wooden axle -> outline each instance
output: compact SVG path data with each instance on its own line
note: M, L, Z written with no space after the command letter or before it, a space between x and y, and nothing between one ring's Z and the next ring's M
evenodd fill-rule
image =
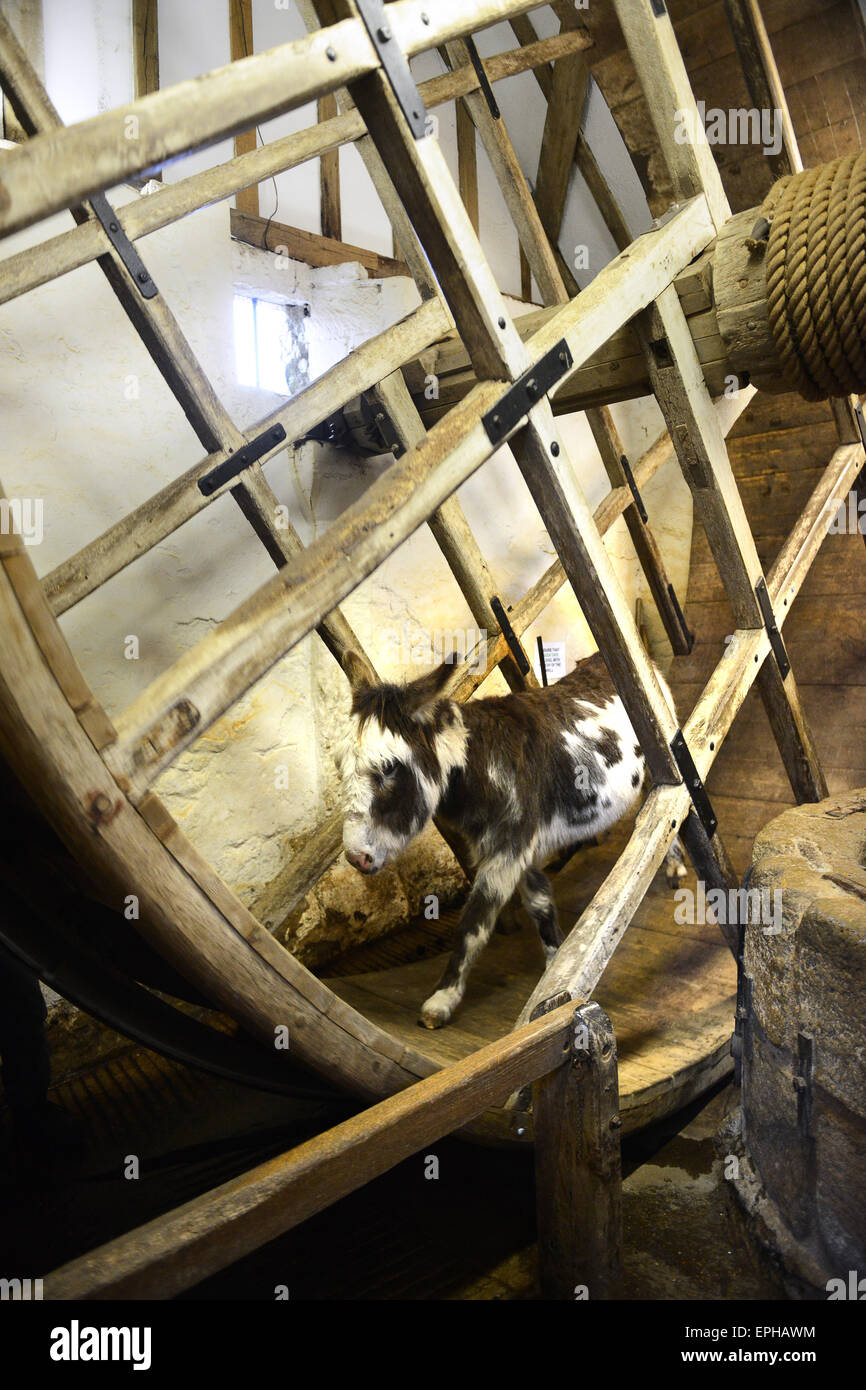
M760 389L779 392L797 388L785 378L770 326L765 279L765 258L751 234L761 215L758 207L731 217L713 243L673 280L709 392L714 398L752 383ZM551 395L554 414L565 414L652 394L647 359L632 325L624 325ZM453 331L404 368L407 384L428 429L470 390L475 381L466 351ZM531 311L516 320L517 331L524 340L530 337L555 314L555 308ZM655 348L664 366L664 345Z

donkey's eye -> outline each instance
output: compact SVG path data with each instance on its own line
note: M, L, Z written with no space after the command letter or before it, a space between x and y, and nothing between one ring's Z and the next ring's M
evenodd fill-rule
M380 770L380 775L386 779L391 777L396 772L397 766L397 761L392 759L382 763Z

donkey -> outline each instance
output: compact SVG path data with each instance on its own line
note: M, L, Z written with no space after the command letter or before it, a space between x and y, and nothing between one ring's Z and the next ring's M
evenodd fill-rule
M349 730L337 753L343 795L343 841L346 858L363 875L375 874L414 839L434 816L452 846L459 845L473 876L453 952L437 989L422 1005L419 1024L433 1030L449 1022L463 997L470 968L490 937L498 916L517 888L538 931L548 964L562 941L551 886L541 867L556 853L605 831L633 807L645 781L646 763L600 654L587 658L552 686L457 703L445 693L456 671L451 660L406 684L371 683L365 662L349 651L343 663L353 692ZM667 881L674 886L686 873L679 839L675 839L666 857ZM656 667L657 680L673 710L669 688Z

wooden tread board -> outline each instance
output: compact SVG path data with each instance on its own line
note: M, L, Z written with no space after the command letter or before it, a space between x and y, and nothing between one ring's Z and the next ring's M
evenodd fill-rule
M675 897L660 873L614 955L594 996L611 1015L616 1033L619 1058L621 1106L625 1131L633 1131L686 1103L730 1069L729 1044L734 1018L736 975L734 961L716 928L674 922ZM449 1065L509 1031L541 974L544 961L537 935L527 919L519 932L506 936L496 933L473 969L465 999L452 1024L434 1032L417 1025L420 1004L435 988L448 956L444 952L365 973L327 979L336 994L399 1039L419 1049L438 1065ZM614 863L630 827L612 832L600 845L582 850L553 882L563 929L575 922ZM695 887L690 875L685 885Z

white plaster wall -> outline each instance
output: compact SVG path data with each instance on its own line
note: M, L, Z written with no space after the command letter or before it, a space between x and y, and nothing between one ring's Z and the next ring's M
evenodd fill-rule
M44 498L44 540L30 552L42 576L199 459L203 449L93 264L0 308L0 409L4 423L3 483L9 495ZM345 678L314 635L304 641L159 780L169 809L229 883L254 902L338 796L330 752L347 710ZM356 265L318 272L230 242L228 206L221 204L165 229L139 244L146 262L232 418L243 428L276 407L280 398L236 383L232 334L232 295L237 284L309 304L310 364L314 376L410 310L419 300L409 280L370 281ZM92 687L112 714L122 710L156 675L214 626L272 572L272 564L227 495L62 618L62 625ZM342 606L384 677L419 672L401 645L403 636L472 628L471 614L426 527L398 549ZM51 95L70 118L128 98L123 22L93 0L50 1L46 11L46 72ZM507 447L461 488L458 494L506 604L516 602L552 560L554 553ZM265 469L305 544L325 530L389 463L310 445L291 456L284 450ZM162 81L176 81L227 59L224 0L197 0L194 17L188 3L160 7ZM646 492L653 526L680 596L685 597L691 524L689 492L674 468L661 471ZM354 150L342 163L346 238L390 252L390 235ZM504 290L519 282L515 233L480 152L482 238ZM509 127L526 162L537 152L542 116L529 74L499 86L504 114L516 105ZM570 661L593 650L593 642L567 587L525 637L566 641ZM564 440L592 505L599 502L609 486L583 418L562 420ZM313 164L280 180L281 218L318 230L318 171ZM613 412L632 459L653 441L662 423L651 401L625 404ZM82 48L91 54L88 92L76 92L55 60L66 14ZM611 557L630 604L646 589L621 520L607 537ZM295 16L256 1L256 44L295 36ZM2 244L3 255L71 225L64 213ZM443 107L440 124L446 156L454 164L453 118ZM478 39L482 54L511 41L494 29ZM126 638L138 637L139 659L125 658ZM225 149L195 156L197 162L231 154ZM288 790L277 786L282 767L289 769ZM494 674L484 692L505 688ZM143 195L118 189L116 202ZM649 600L650 632L660 630Z

